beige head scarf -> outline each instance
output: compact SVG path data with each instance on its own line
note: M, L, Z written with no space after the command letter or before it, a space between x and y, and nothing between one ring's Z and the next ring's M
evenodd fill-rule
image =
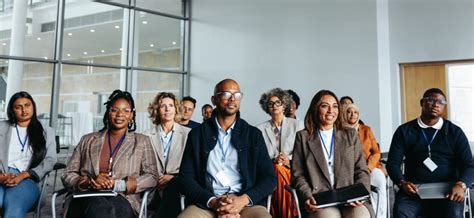
M359 124L360 115L359 108L354 104L349 104L345 106L342 111L343 112L341 118L342 116L342 125L347 128L353 128L357 130L358 130ZM359 113L359 117L358 117L356 122L353 124L349 124L348 120L348 113L347 113L350 108L351 110L351 108L358 112Z

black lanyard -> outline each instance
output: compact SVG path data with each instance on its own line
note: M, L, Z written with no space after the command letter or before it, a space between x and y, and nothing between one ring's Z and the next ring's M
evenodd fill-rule
M113 157L115 153L116 153L123 143L124 139L125 139L126 133L122 136L118 143L116 144L114 149L112 151L111 140L110 132L108 133L108 137L109 155L109 176L113 175L112 174L112 167Z
M16 127L16 131L18 139L21 145L21 151L23 154L24 148L26 146L28 138L28 132L25 136L25 137L24 141L21 140L17 124L15 127Z

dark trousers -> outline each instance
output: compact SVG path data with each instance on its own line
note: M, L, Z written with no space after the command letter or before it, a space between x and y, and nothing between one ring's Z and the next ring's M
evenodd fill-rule
M404 191L400 190L396 195L393 211L395 218L416 218L419 216L427 217L446 218L462 218L463 216L464 202L459 203L446 199L426 200L422 200L417 197L416 198L408 196Z
M171 179L162 192L161 198L158 190L154 191L152 200L149 204L148 209L153 216L153 217L166 218L174 218L178 216L181 211L180 204L180 195L178 189L178 182L176 177Z
M67 218L83 218L81 217L94 218L131 218L135 217L134 212L129 202L121 195L117 195L116 197L92 197L76 198L72 200L69 206L67 214Z

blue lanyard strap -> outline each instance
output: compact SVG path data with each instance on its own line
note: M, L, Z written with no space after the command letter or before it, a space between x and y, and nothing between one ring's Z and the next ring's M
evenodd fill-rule
M112 151L111 140L110 132L108 133L108 137L109 155L109 175L111 175L112 171L112 167L113 157L115 153L116 153L123 143L124 139L125 139L126 133L122 136L118 143L116 144L114 149Z
M333 130L331 138L330 149L329 151L328 151L323 138L321 134L321 132L322 131L318 130L318 133L324 148L326 155L327 153L328 159L327 161L330 162L333 153L334 143L334 130Z
M28 132L25 136L24 141L21 140L17 124L15 127L16 127L16 131L18 139L21 145L21 152L25 151L24 150L25 145L26 146L28 138Z
M438 131L438 129L436 130L431 139L431 141L428 141L428 139L423 129L421 129L423 136L427 144L428 148L428 152L430 159L431 157L431 149L430 147L435 138L436 135Z
M226 160L227 153L229 149L229 147L232 145L228 145L226 149L224 151L223 143L224 142L220 140L220 134L218 134L217 141L222 153L222 162L225 162ZM224 138L228 135L227 131L226 134L222 137Z

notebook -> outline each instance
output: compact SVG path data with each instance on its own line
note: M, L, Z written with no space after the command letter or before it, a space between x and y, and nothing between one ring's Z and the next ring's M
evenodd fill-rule
M91 191L74 192L73 197L74 198L92 197L99 196L105 196L114 197L118 195L118 193L112 190L89 190Z
M351 203L357 201L366 201L370 200L370 195L369 193L363 184L358 183L358 184L353 185L336 189L318 193L314 195L317 204L317 208L324 208L338 205Z
M450 182L440 182L436 183L432 183L414 184L417 188L417 193L421 199L444 199L450 191L454 184Z

